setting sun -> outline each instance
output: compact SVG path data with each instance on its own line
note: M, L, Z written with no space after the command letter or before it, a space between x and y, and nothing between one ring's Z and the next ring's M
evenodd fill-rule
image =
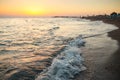
M29 9L28 7L25 11L27 15L37 16L42 15L44 14L44 10L39 8L31 7Z

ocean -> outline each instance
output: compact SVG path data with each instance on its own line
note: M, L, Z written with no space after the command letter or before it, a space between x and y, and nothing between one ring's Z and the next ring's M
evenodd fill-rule
M113 25L108 24L101 22L103 21L92 21L84 19L78 18L0 18L0 80L37 80L41 78L39 76L45 73L45 74L49 72L49 70L45 71L47 69L52 69L51 67L53 63L57 63L56 62L59 57L57 57L62 55L59 54L66 52L68 54L74 51L78 53L79 55L78 51L80 54L84 54L84 52L104 52L106 51L111 53L116 51L118 47L117 45L117 41L113 40L109 37L108 36L108 32L112 31L118 28ZM74 44L77 41L83 41L82 45L86 41L85 46L78 48L78 44ZM55 80L67 80L66 78L62 79L60 79L60 76L65 73L59 73L59 79L55 78ZM79 57L80 60L85 57L79 56ZM82 62L78 65L83 67ZM56 75L52 75L53 76L52 80ZM71 42L74 45L71 46ZM63 58L63 54L61 58L62 60ZM69 46L71 47L69 49L68 45ZM69 55L70 58L72 56L70 55ZM72 77L74 77L75 73ZM46 80L48 79L44 79L42 80ZM85 70L85 66L84 69L82 70ZM111 46L110 47L110 48L107 47ZM74 69L77 70L77 68ZM36 78L39 77L38 79Z

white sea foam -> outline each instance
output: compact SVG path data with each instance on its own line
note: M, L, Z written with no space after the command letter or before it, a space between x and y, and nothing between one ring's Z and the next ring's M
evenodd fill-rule
M69 80L73 78L74 78L75 75L82 71L86 70L86 67L83 66L83 62L84 60L81 55L82 52L81 51L79 47L81 47L86 43L80 38L82 37L79 37L69 43L69 47L68 45L63 52L54 59L50 67L49 67L42 72L35 80Z

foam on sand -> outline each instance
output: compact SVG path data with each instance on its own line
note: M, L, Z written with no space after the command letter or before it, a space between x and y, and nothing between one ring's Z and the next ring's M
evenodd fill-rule
M82 47L85 43L81 37L79 37L69 43L68 47L67 45L64 51L54 59L53 60L52 64L51 65L51 66L46 69L41 73L39 75L35 80L69 80L73 79L75 75L82 71L86 70L86 67L83 66L83 62L84 60L81 55L82 51L81 53L80 47Z

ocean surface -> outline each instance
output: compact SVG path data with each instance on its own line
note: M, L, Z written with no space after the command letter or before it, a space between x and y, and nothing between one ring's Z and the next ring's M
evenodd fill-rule
M85 39L86 43L86 44L84 48L86 48L86 52L103 52L107 50L108 54L110 52L115 52L117 49L117 41L113 40L109 37L108 38L107 33L118 28L113 25L107 24L106 24L101 21L93 21L77 18L0 18L0 80L33 80L45 69L51 65L53 58L54 58L63 51L65 47L71 40L75 40L78 36L82 35L84 41ZM107 47L111 46L110 47L110 48Z

